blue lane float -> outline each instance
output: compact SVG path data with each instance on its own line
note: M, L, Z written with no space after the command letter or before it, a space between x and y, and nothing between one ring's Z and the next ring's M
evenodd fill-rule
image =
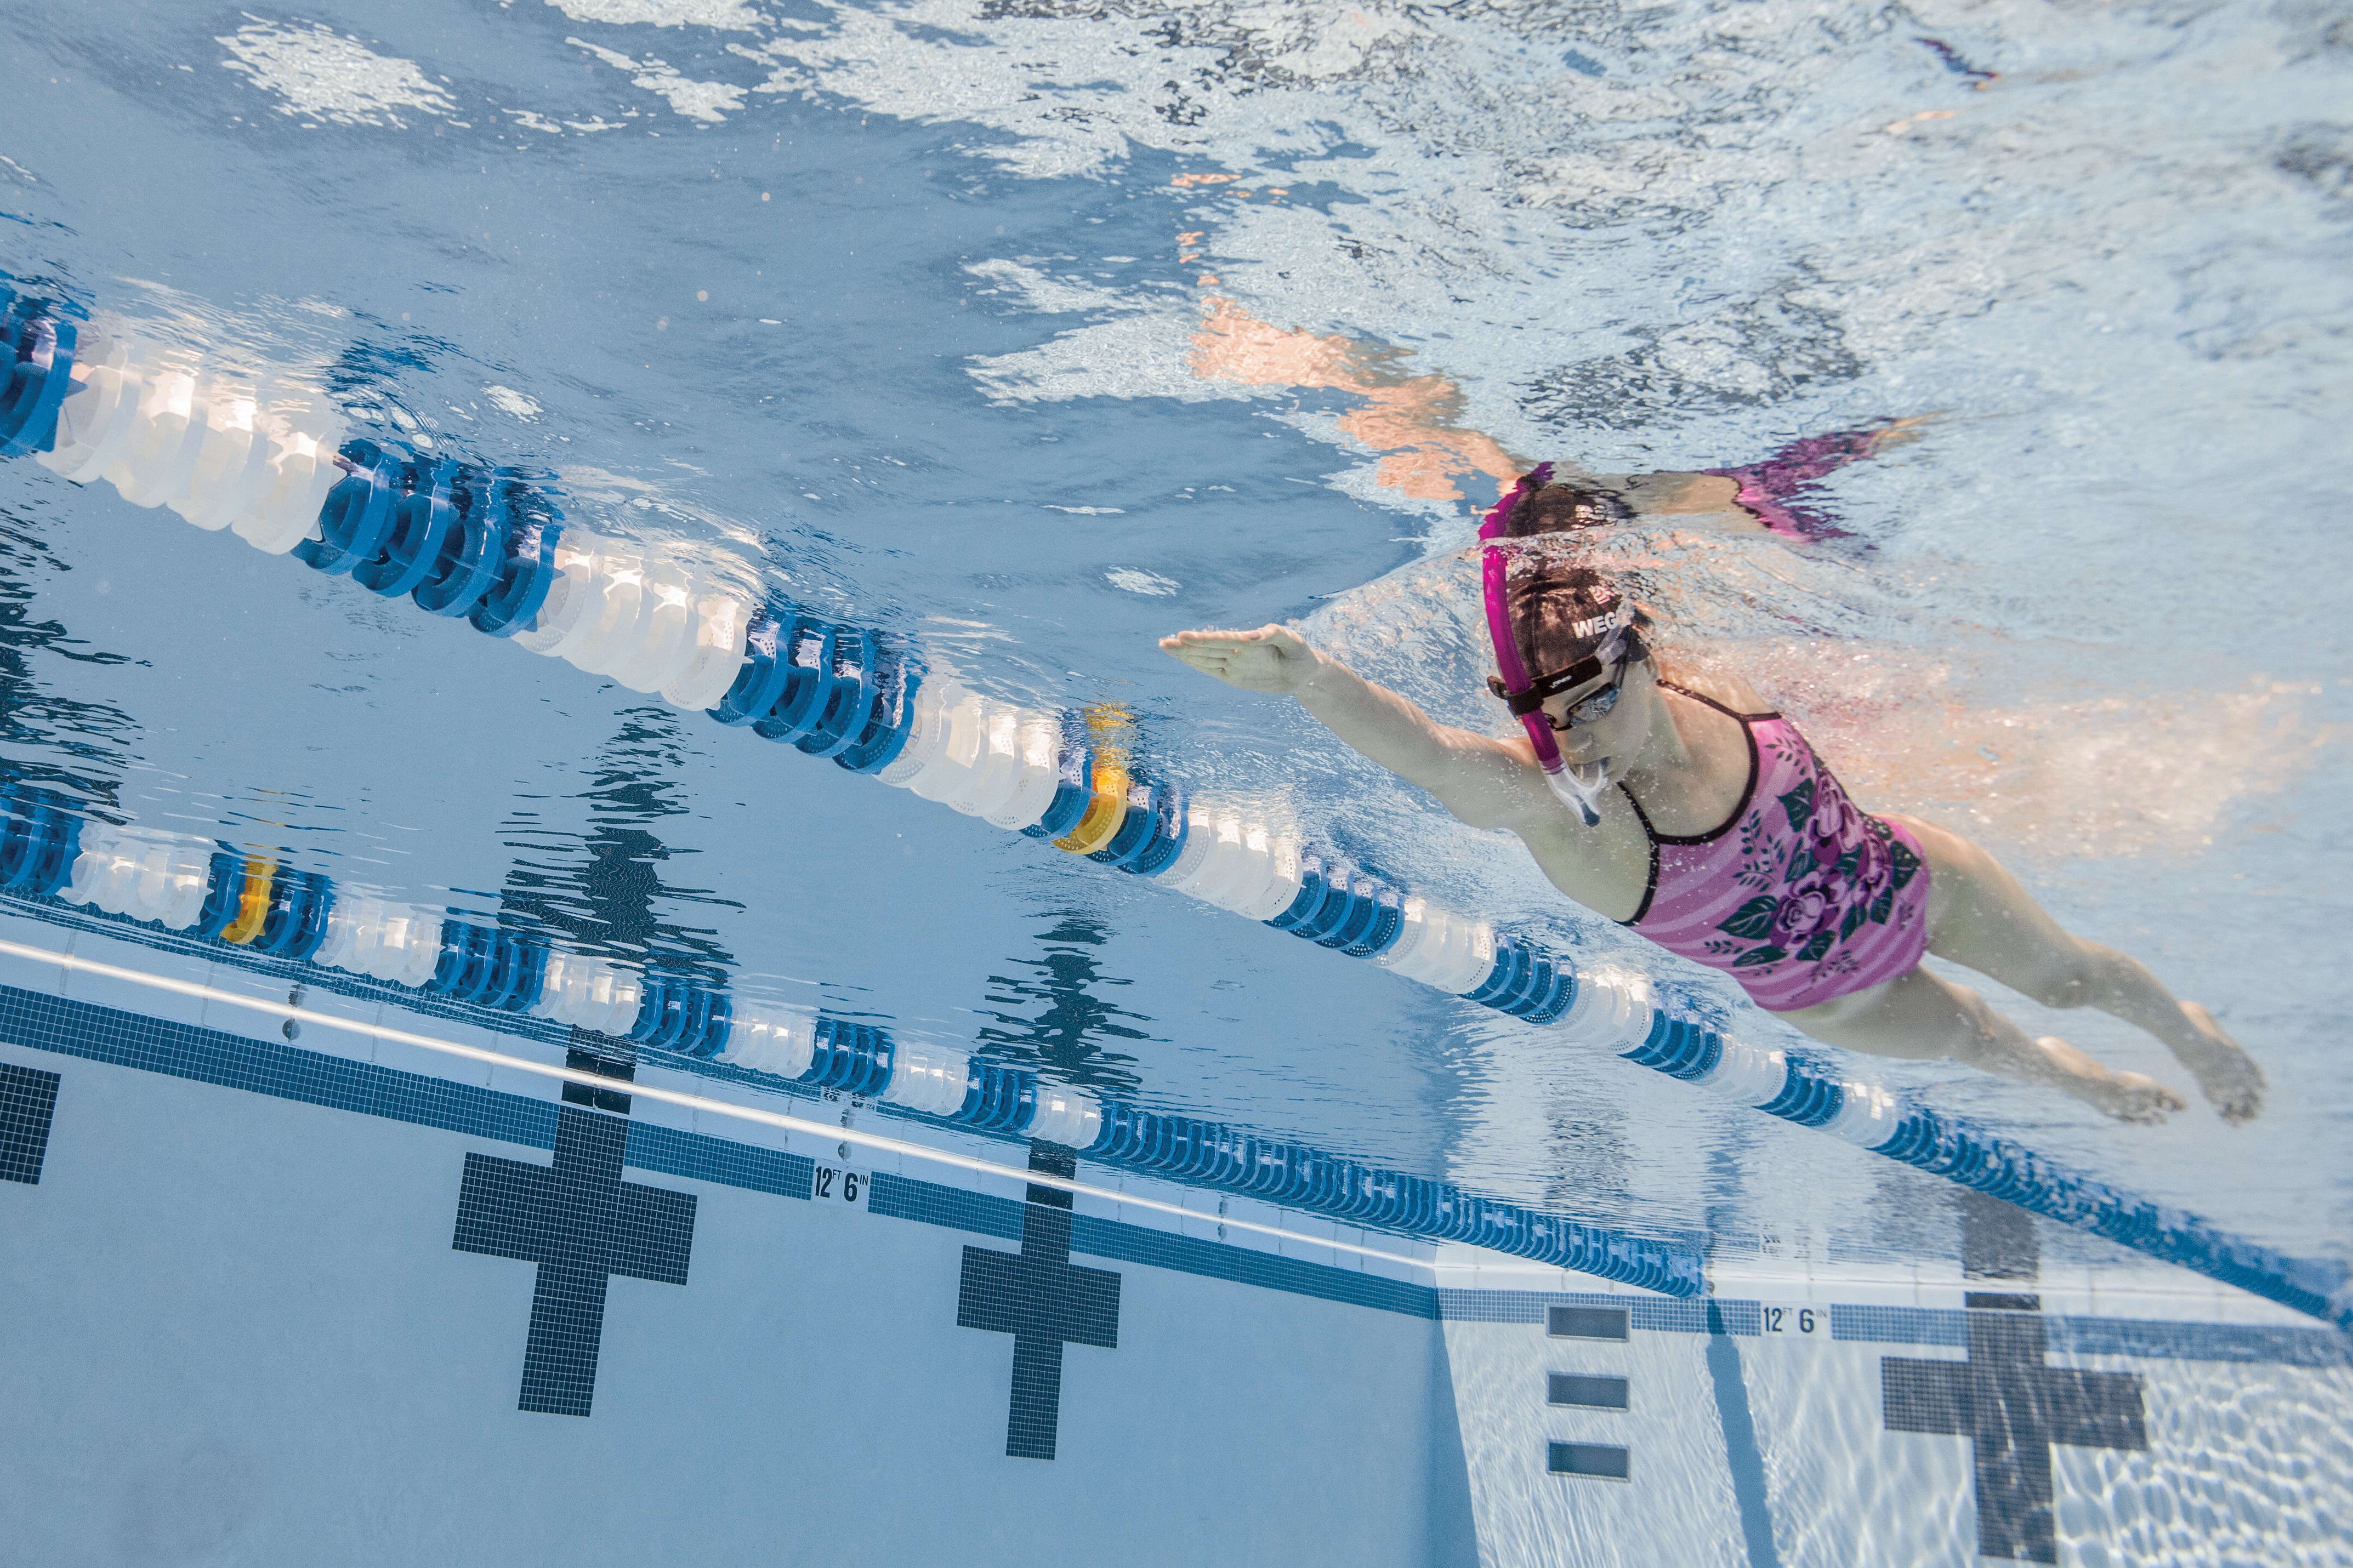
M11 458L51 450L57 431L58 412L70 388L78 325L44 310L37 301L21 301L6 285L0 285L0 363L6 371L5 382L0 382L0 457Z
M1519 1018L1765 1111L2330 1321L2353 1327L2341 1269L2295 1262L2040 1158L2013 1141L1847 1077L1823 1056L1755 1046L1662 1011L1641 976L1581 973L1567 957L1420 899L1232 811L1131 773L1126 755L1074 715L1024 710L932 676L899 639L778 601L756 605L651 552L567 524L553 494L533 476L352 437L324 397L288 377L227 371L168 345L100 338L58 308L0 287L0 454L35 458L79 483L105 479L126 495L423 608L822 759ZM280 957L310 942L329 963L491 1007L604 1029L694 1062L762 1054L775 1043L717 994L551 952L543 962L519 953L522 939L417 910L336 921L332 890L281 891L275 871L225 849L203 867L205 937ZM79 818L21 791L11 798L0 882L17 894L58 893L75 874ZM1037 1116L1035 1079L986 1064L964 1071L944 1119L1016 1132ZM195 871L142 869L142 908L186 899ZM1500 1228L1550 1259L1583 1254L1525 1214ZM827 1034L823 1072L873 1075L871 1048ZM1220 1153L1188 1156L1184 1180L1243 1192ZM1382 1213L1456 1215L1398 1176ZM1180 1146L1229 1151L1236 1133Z

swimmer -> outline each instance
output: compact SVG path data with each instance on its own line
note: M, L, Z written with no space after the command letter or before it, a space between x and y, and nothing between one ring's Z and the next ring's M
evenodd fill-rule
M1250 631L1186 631L1161 640L1165 652L1242 690L1289 694L1351 747L1432 795L1462 823L1516 833L1549 879L1571 899L1677 954L1729 973L1758 1005L1824 1043L1912 1060L1950 1056L1980 1069L2065 1090L2121 1121L2153 1123L2186 1104L2175 1092L2142 1074L2111 1070L2059 1037L2032 1037L1976 993L1920 967L1926 952L1982 973L2051 1007L2095 1006L2153 1035L2172 1051L2227 1122L2256 1116L2265 1082L2258 1067L2199 1004L2179 1001L2133 957L2066 932L1984 849L1915 817L1862 813L1797 730L1737 678L1697 679L1663 668L1642 637L1650 619L1580 557L1578 533L1635 516L1624 489L1588 477L1556 480L1543 464L1491 510L1480 536L1488 621L1500 673L1488 682L1526 731L1507 742L1442 725L1278 625ZM1702 476L1643 476L1680 484Z

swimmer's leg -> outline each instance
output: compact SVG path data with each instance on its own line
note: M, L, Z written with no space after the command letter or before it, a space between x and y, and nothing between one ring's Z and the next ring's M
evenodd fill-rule
M2062 928L1990 855L1961 837L1915 818L1899 818L1922 845L1930 871L1929 952L1979 972L2051 1007L2094 1006L2141 1028L2159 1039L2193 1075L2218 1112L2229 1122L2247 1121L2261 1110L2264 1079L2261 1070L2200 1005L2178 1000L2142 963L2116 950L2075 937Z
M2141 1074L2114 1072L2056 1036L2031 1039L2018 1025L1997 1012L1977 993L1917 968L1894 980L1815 1006L1776 1015L1818 1039L1838 1047L1883 1056L1916 1059L1950 1057L1979 1069L2063 1089L2122 1121L2155 1123L2185 1105L2178 1094Z

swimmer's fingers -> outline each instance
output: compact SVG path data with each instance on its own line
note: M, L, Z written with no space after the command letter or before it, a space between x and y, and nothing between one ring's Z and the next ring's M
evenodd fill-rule
M1216 673L1250 645L1238 635L1189 631L1161 638L1158 647L1172 657L1195 668Z
M1225 650L1187 647L1168 647L1164 642L1164 648L1174 658L1194 668L1222 678L1229 663L1229 657Z
M1162 650L1180 658L1226 657L1251 644L1225 634L1187 632L1161 638L1158 643Z
M1160 647L1173 658L1239 689L1272 693L1292 690L1312 663L1313 655L1296 636L1276 626L1250 632L1222 631L1187 631L1160 639Z
M1180 648L1214 648L1229 650L1249 647L1272 646L1287 652L1303 654L1306 647L1295 635L1279 625L1271 624L1252 630L1223 629L1186 630L1160 639L1159 647L1175 655Z

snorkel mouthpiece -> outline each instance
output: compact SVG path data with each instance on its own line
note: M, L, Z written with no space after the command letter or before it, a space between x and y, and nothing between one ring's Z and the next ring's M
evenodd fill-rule
M1586 826L1599 826L1598 800L1609 785L1608 770L1609 759L1605 758L1590 763L1562 766L1546 773L1546 782L1557 799L1577 809Z
M1535 684L1523 659L1510 623L1507 581L1509 550L1502 542L1513 510L1525 498L1552 480L1553 464L1539 463L1486 513L1478 537L1486 543L1481 565L1487 621L1500 677L1508 697L1529 692ZM1563 803L1575 808L1587 826L1599 826L1598 801L1608 784L1608 759L1569 766L1561 755L1548 717L1539 705L1519 715L1550 790ZM1623 657L1625 630L1630 623L1630 609L1621 603L1612 632L1599 653L1606 664Z

